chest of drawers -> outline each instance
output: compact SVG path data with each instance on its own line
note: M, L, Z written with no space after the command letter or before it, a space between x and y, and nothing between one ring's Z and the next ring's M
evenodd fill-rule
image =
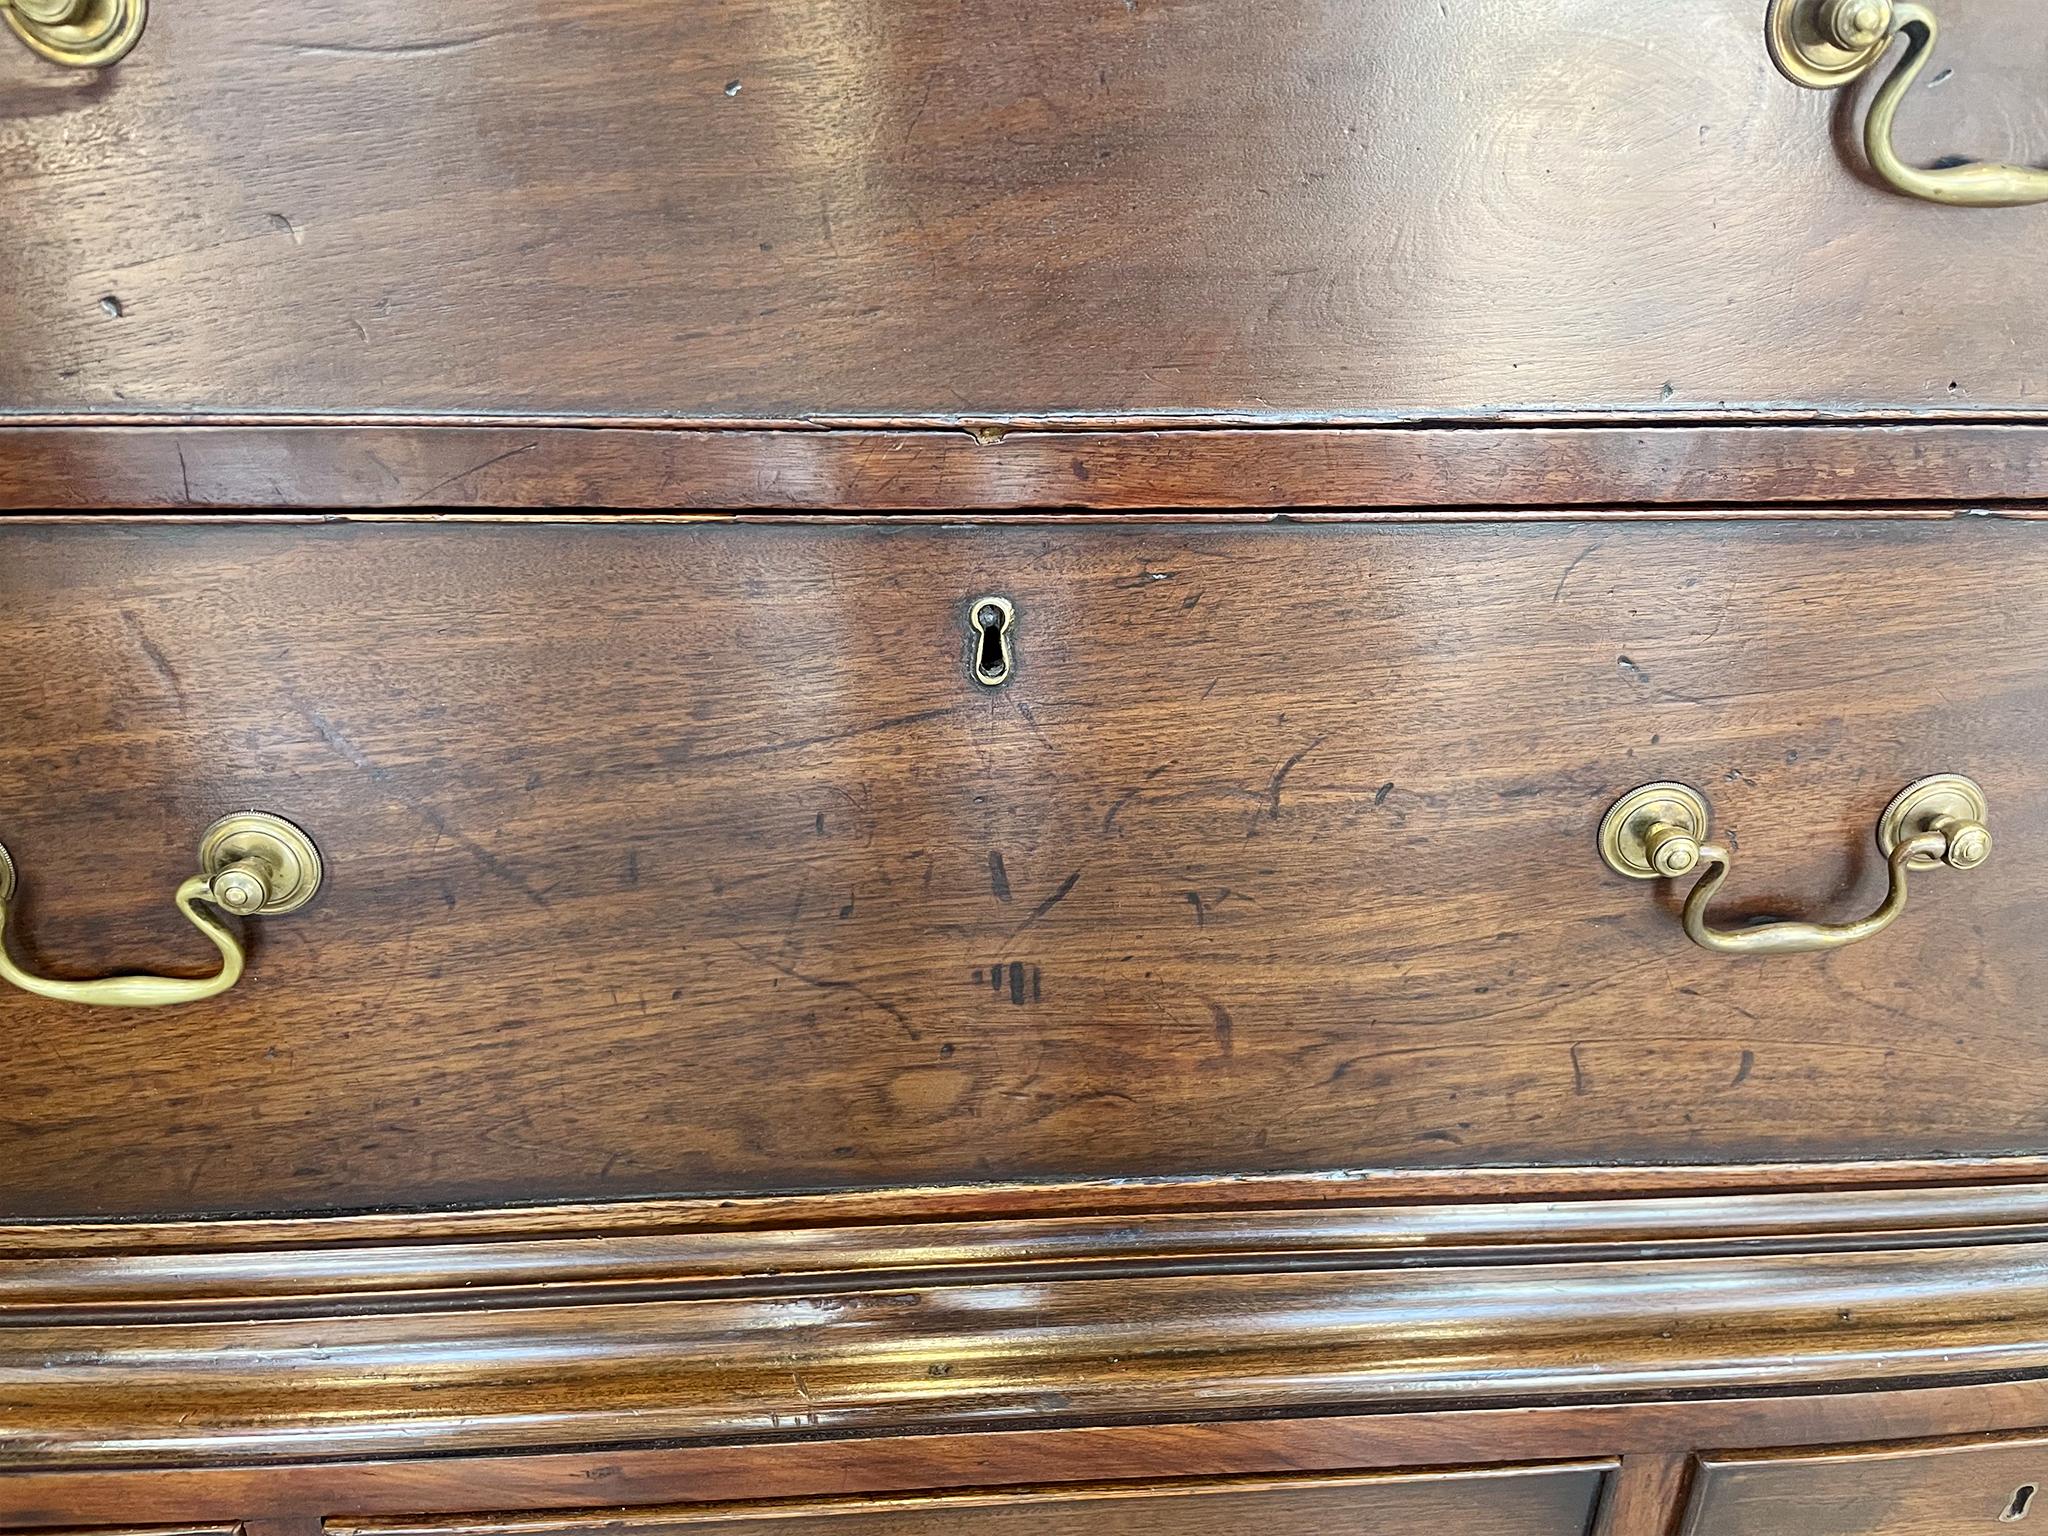
M0 1530L150 1536L1075 1533L1467 1529L1481 1536L1918 1536L2023 1523L2048 1477L2048 1070L2048 579L2042 177L1954 157L2048 144L2041 16L2019 0L1922 6L1482 0L1460 8L1191 0L393 5L17 0L0 17L0 846Z

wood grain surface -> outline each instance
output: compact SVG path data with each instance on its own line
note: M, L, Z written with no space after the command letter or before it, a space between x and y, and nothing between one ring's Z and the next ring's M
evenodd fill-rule
M107 1249L77 1251L74 1230L0 1229L0 1469L33 1470L438 1454L881 1433L1511 1404L1608 1403L1968 1382L2048 1369L2048 1282L2040 1185L1968 1192L1951 1188L1433 1205L883 1224L887 1196L841 1226L635 1235L636 1204L612 1207L617 1229L543 1241L521 1238L518 1212L449 1241L429 1214L405 1219L386 1238L348 1237L309 1217L257 1248L170 1252L148 1223L102 1223ZM1671 1506L1682 1479L1636 1466L1617 1495L1627 1509ZM1597 1449L1669 1449L1624 1435ZM1573 1454L1541 1441L1523 1459Z
M35 663L0 680L4 836L24 875L11 941L25 960L66 975L199 964L169 895L214 816L253 805L302 821L329 858L329 886L305 913L258 924L247 982L212 1004L136 1014L0 999L8 1216L212 1213L1309 1169L2023 1154L2041 1147L2043 737L2048 571L2028 524L1397 528L201 527L6 530L0 640ZM2000 852L1983 871L1920 878L1907 917L1880 939L1831 956L1735 961L1694 950L1676 925L1677 891L1608 876L1592 842L1607 803L1650 778L1698 783L1739 845L1727 914L1850 915L1877 904L1876 815L1905 782L1948 769L1987 785ZM967 606L992 591L1018 605L1017 676L993 693L967 676Z
M2017 1440L1894 1450L1875 1448L1824 1455L1771 1459L1705 1458L1699 1471L1694 1500L1683 1528L1684 1536L1945 1536L1965 1532L2002 1532L2037 1514L2032 1501L2048 1483L2048 1439Z
M2048 1373L2048 1252L2038 1240L1880 1251L1488 1263L1359 1270L1287 1267L1282 1259L1240 1274L1156 1266L1113 1276L977 1275L970 1270L866 1288L821 1282L790 1292L759 1282L732 1296L586 1298L537 1290L523 1305L356 1307L330 1316L202 1318L144 1307L127 1318L30 1316L0 1326L0 1468L25 1470L438 1454L1386 1410L1941 1386Z
M1450 7L1283 0L1248 27L1237 0L811 0L678 6L643 0L476 0L455 9L331 0L159 5L141 48L119 68L82 77L0 49L0 409L541 412L748 421L935 420L1066 413L1270 421L1562 411L2040 411L2046 310L2026 301L2037 285L2043 210L1957 211L1893 196L1861 171L1860 105L1793 88L1767 62L1760 0L1489 0ZM1902 153L2026 159L2048 144L2044 25L2032 0L1978 0L1945 21L1941 57L1900 117Z
M1234 1536L1251 1525L1279 1536L1310 1536L1333 1529L1426 1530L1449 1524L1474 1536L1586 1536L1609 1466L1580 1465L1508 1470L1227 1483L1190 1481L1097 1489L847 1500L763 1509L746 1505L594 1512L580 1516L530 1515L423 1521L329 1520L324 1528L338 1536L646 1536L709 1528L739 1536L933 1536L960 1531L996 1536Z
M1985 1385L1590 1406L1458 1409L1226 1422L1018 1429L931 1436L890 1435L805 1441L796 1451L786 1441L645 1448L612 1446L547 1453L70 1470L24 1468L0 1477L0 1518L10 1529L201 1520L211 1511L247 1523L251 1536L317 1536L323 1518L587 1509L944 1489L1021 1488L1204 1475L1211 1477L1605 1459L1623 1453L1601 1508L1600 1536L1665 1536L1679 1516L1691 1451L1701 1446L1794 1447L2024 1431L2048 1421L2048 1385L2037 1379Z
M683 430L562 425L0 425L0 508L506 508L770 509L959 511L1012 508L1342 508L1359 517L1697 516L1790 509L1803 516L1957 516L1959 503L2009 516L2037 516L2048 497L2048 428L2036 425L1752 425L1025 431Z
M1555 1199L1532 1198L1503 1177L1496 1203L1459 1197L1350 1205L1330 1203L1287 1209L1096 1210L1087 1216L1046 1213L1087 1193L1074 1186L1041 1186L1038 1211L968 1220L923 1217L903 1191L877 1191L852 1209L843 1196L725 1202L727 1210L681 1211L669 1202L634 1200L601 1207L468 1211L457 1226L446 1213L191 1223L118 1221L0 1226L0 1324L317 1316L362 1309L465 1310L522 1304L879 1289L944 1277L981 1283L1026 1283L1149 1272L1232 1274L1264 1268L1376 1269L1964 1247L2036 1239L2048 1232L2046 1184Z

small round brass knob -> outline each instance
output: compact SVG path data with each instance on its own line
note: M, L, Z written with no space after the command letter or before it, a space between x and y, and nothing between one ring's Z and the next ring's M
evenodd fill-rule
M1982 823L1964 820L1941 827L1949 839L1943 861L1951 868L1959 870L1974 869L1988 860L1992 850L1992 836Z
M1650 868L1663 877L1678 877L1689 873L1698 865L1701 854L1700 840L1685 828L1659 823L1644 838L1645 851Z
M1829 41L1845 50L1860 51L1871 47L1889 36L1893 17L1890 0L1831 0L1821 15L1822 27Z
M1944 867L1960 870L1974 869L1988 860L1993 842L1987 826L1989 810L1984 792L1974 781L1960 775L1944 774L1918 780L1897 795L1879 819L1878 847L1888 858L1899 844L1924 833L1944 833L1946 848L1912 856L1907 868L1924 871Z
M220 871L212 879L211 898L217 905L239 914L254 913L269 900L269 886L254 859L243 861Z

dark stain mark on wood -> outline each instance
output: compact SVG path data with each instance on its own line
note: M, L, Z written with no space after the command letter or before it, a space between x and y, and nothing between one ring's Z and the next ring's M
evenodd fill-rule
M1012 899L1012 892L1002 857L999 851L991 849L988 855L988 862L990 885L993 896L998 902L1009 903Z
M1203 900L1199 892L1194 890L1188 890L1183 893L1184 897L1192 906L1197 922L1198 928L1205 927L1205 910Z
M1730 1087L1738 1087L1749 1078L1755 1063L1754 1050L1744 1049L1741 1053L1737 1072L1731 1082Z
M1373 803L1375 807L1383 806L1396 787L1393 781L1387 781L1377 788L1373 796Z
M1212 1026L1219 1054L1227 1058L1234 1054L1234 1022L1228 1011L1219 1001L1204 998L1212 1017Z
M131 612L122 610L122 620L153 669L169 688L180 711L187 707L187 698L179 674L166 655L148 636L140 620Z
M1581 1046L1575 1041L1569 1048L1573 1077L1573 1091L1575 1095L1582 1096L1588 1092L1587 1078L1582 1063L1580 1054Z
M1270 803L1269 816L1276 820L1280 813L1282 791L1286 778L1299 763L1325 741L1327 736L1319 736L1288 758L1274 774L1269 784L1268 794Z
M1008 967L1008 983L1009 997L1012 1004L1021 1006L1025 1002L1026 990L1026 969L1022 962L1012 961Z

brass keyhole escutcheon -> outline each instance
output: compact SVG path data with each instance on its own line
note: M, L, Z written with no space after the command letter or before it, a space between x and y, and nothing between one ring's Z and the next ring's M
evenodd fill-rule
M1015 609L1007 599L986 595L975 600L969 607L972 669L976 681L987 688L1000 686L1009 680L1014 670L1012 636L1015 620Z

